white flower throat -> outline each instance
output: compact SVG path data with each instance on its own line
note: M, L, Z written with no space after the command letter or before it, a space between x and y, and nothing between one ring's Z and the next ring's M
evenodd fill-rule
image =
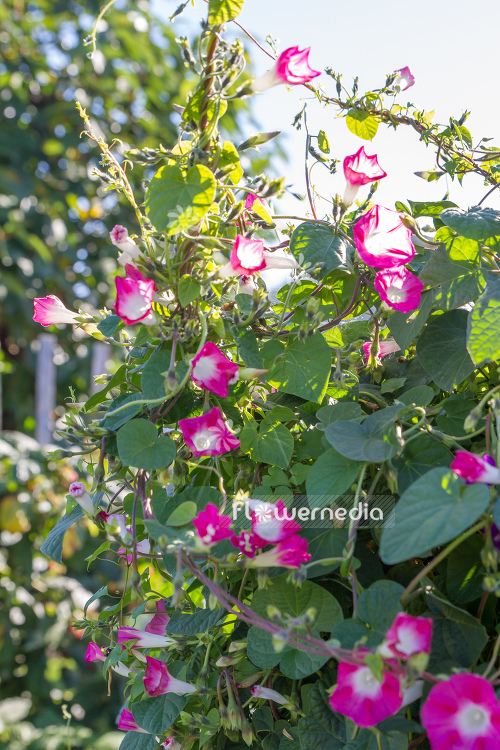
M197 433L193 438L193 442L197 450L200 451L207 450L215 447L217 437L210 429L206 429Z
M405 300L406 295L404 291L394 286L389 286L386 292L388 301L392 303L399 303Z

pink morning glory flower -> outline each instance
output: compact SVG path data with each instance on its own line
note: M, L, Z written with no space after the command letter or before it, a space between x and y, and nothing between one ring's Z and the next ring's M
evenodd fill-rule
M215 344L211 342L207 342L191 362L192 366L192 371L191 376L196 385L213 393L222 398L228 397L228 386L237 382L238 378L238 365L227 358Z
M81 317L78 313L73 312L66 308L60 299L54 295L49 295L44 298L34 298L34 311L33 320L45 327L57 324L74 324L76 318Z
M381 358L400 350L401 348L397 342L391 339L387 339L385 340L380 340L379 343L378 354L377 352L376 358L377 362L381 362ZM366 361L366 364L369 364L373 342L368 342L363 344L363 349Z
M146 324L154 322L154 316L152 312L152 302L155 284L153 280L148 281L141 272L136 269L131 265L126 264L126 278L118 277L115 278L115 282L117 294L115 305L115 311L122 319L126 324L131 325L141 321Z
M128 708L123 708L119 716L118 723L118 729L124 731L134 731L143 733L147 733L145 729L140 728L133 716L132 712Z
M240 441L234 436L225 423L221 410L217 407L213 407L209 412L201 416L179 420L179 426L186 444L193 452L195 456L213 456L223 454L240 446Z
M500 750L500 706L492 685L482 676L470 674L455 674L448 679L433 686L425 703L421 710L421 722L427 732L432 750Z
M400 267L382 270L375 275L374 286L383 301L390 307L398 311L405 313L411 313L419 307L422 291L424 287L423 283L413 274L403 266Z
M69 493L76 501L82 509L85 512L91 515L95 514L94 506L90 495L81 481L77 481L70 484L69 489Z
M131 564L133 560L133 555L132 548L121 547L117 550L117 554L122 561L128 563L126 564ZM150 553L151 547L150 543L148 539L145 539L138 542L136 546L137 556L145 555Z
M262 686L255 685L250 688L252 696L255 698L260 698L272 701L279 704L284 704L289 703L288 699L278 692L272 689L266 688Z
M148 656L146 658L147 664L143 680L146 692L150 697L156 697L166 693L174 693L178 695L183 695L189 693L196 692L197 688L193 685L175 678L168 673L167 665L163 662Z
M231 543L243 553L247 557L254 558L256 552L266 546L268 543L252 532L244 529L239 536L235 535L231 536Z
M181 745L174 736L170 736L166 738L166 739L161 746L162 747L166 749L164 750L180 750L181 746Z
M133 265L140 257L140 250L136 243L129 237L128 230L124 227L120 225L115 225L115 226L109 235L112 243L122 252L118 257L118 261L122 266L126 266L128 264Z
M114 534L118 533L120 537L124 539L129 531L126 525L127 517L123 514L109 514L104 511L100 511L99 515L107 528L106 529L110 534Z
M134 641L133 648L160 648L165 647L173 643L172 639L164 635L155 634L147 631L142 631L132 627L120 627L118 631L118 644L124 644L132 640Z
M106 660L106 656L102 649L93 642L92 641L88 644L85 656L85 661L88 663L96 661L104 662ZM110 668L118 674L127 677L129 676L130 670L126 665L121 662L117 663Z
M360 727L371 727L396 713L401 708L403 701L403 693L399 679L393 674L385 672L380 683L368 666L351 664L340 661L338 667L338 682L330 696L329 703L332 710L346 716ZM368 652L363 649L356 653L361 656Z
M416 79L412 73L409 66L406 66L403 68L395 71L396 77L392 85L395 86L399 86L400 90L404 91L414 85Z
M145 628L145 632L161 635L165 635L166 627L169 621L170 617L166 612L166 605L165 600L158 600L156 603L156 612Z
M289 514L284 502L280 500L275 504L269 503L259 500L250 500L249 503L251 510L252 532L268 543L278 543L300 531L301 527Z
M292 569L299 568L301 564L310 561L311 555L307 552L308 546L307 540L295 534L278 543L275 547L274 547L251 560L247 563L248 567L260 568L276 566L288 568Z
M249 238L238 235L234 243L231 253L229 262L219 269L219 275L223 278L236 275L249 276L258 271L262 270L266 267L266 263L264 255L264 244L262 240Z
M411 240L412 232L403 223L399 212L376 205L364 214L354 226L353 233L356 248L361 258L366 264L375 268L394 268L410 261L415 256L415 249Z
M308 59L310 48L300 51L298 47L292 47L287 49L280 55L272 69L267 72L252 82L252 90L255 92L262 92L271 87L282 84L295 85L307 83L322 73L315 71L309 66Z
M394 656L400 659L407 659L415 654L424 653L430 653L431 647L433 621L429 618L417 616L417 617L400 612L396 615L395 619L386 634L385 645L390 653Z
M216 543L225 539L231 538L232 532L229 528L232 522L230 517L219 514L218 508L213 503L208 503L203 511L199 512L192 522L203 547L209 547Z
M347 207L355 200L358 190L362 186L381 179L388 174L378 165L377 155L369 156L364 152L364 146L362 146L354 155L346 156L343 163L344 173L347 184L343 199L343 205Z
M455 457L451 465L453 471L464 479L469 483L500 484L500 472L495 463L494 459L488 455L480 456L466 451L460 450L456 452Z

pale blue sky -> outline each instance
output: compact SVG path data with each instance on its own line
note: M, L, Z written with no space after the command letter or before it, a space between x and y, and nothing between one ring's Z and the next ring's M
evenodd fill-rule
M475 143L482 136L492 137L500 145L500 90L495 29L500 28L500 3L496 0L484 0L477 4L459 0L421 0L417 3L403 0L362 0L350 3L325 0L247 0L238 20L263 44L268 34L280 40L280 51L290 46L311 47L310 62L313 69L322 70L327 66L343 73L346 86L359 74L359 92L383 85L387 73L409 64L417 79L415 86L401 95L402 104L411 100L417 107L435 111L435 121L446 122L449 116L459 117L465 109L473 111L465 125L471 130ZM357 150L363 142L367 153L376 153L388 177L381 182L376 201L391 208L395 199L439 200L449 187L451 198L464 207L475 204L487 190L476 176L467 177L462 188L443 179L430 184L413 175L414 171L433 168L433 152L418 141L418 134L409 128L395 132L382 127L372 142L361 141L348 131L344 121L336 118L333 107L325 109L312 100L308 108L308 123L311 134L323 128L329 136L332 156L340 159ZM292 119L302 106L302 98L310 93L300 86L290 91L283 87L276 87L255 98L255 111L261 131L282 130L289 161L282 171L298 192L304 192L303 164L305 136L291 127ZM321 194L328 196L344 190L343 171L332 177L322 166L313 169L313 179ZM234 29L251 51L257 75L270 67L270 59L239 31ZM177 33L186 33L186 24L196 23L206 4L199 1L196 9L189 8L175 26ZM153 4L163 17L172 13L180 0L154 0ZM327 92L334 93L334 82L324 74L314 82L323 84ZM285 200L286 211L305 212L292 197ZM487 203L500 209L500 190Z

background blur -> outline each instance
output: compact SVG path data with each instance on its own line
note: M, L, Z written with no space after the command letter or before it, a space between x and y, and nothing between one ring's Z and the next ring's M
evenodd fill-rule
M119 569L104 558L85 568L95 528L82 521L66 535L63 566L50 562L38 552L43 538L63 512L68 484L76 478L76 464L54 464L33 438L36 358L41 327L32 321L34 296L58 295L69 308L113 306L112 278L116 267L116 250L108 241L109 230L118 222L135 231L134 215L92 172L100 166L98 148L79 135L83 127L74 103L78 99L90 114L95 130L123 142L123 146L172 145L177 118L171 103L183 101L192 84L180 57L174 36L196 37L205 3L200 0L171 25L167 22L180 0L119 0L98 26L98 51L90 60L83 39L90 33L102 4L99 0L1 0L0 17L0 369L3 392L0 408L4 431L0 447L0 746L15 750L57 750L61 748L107 750L118 747L122 735L114 730L121 695L114 677L109 700L99 666L84 664L85 647L70 625L92 593L104 585L119 586ZM473 110L467 124L475 140L488 135L498 141L500 116L495 47L482 41L481 24L494 28L500 20L498 0L483 0L477 21L465 0L423 0L416 6L387 0L334 3L322 0L247 0L240 20L264 46L267 33L279 41L280 51L291 45L311 46L310 64L319 71L328 66L343 73L346 86L359 74L361 91L380 86L391 71L409 64L418 81L405 95L420 108L435 111L435 122ZM253 99L250 114L241 103L224 117L225 126L243 140L256 131L283 130L282 135L253 156L252 172L286 173L289 189L278 207L282 212L304 215L305 208L292 194L304 192L304 131L295 131L290 124L308 96L309 132L327 131L333 158L342 159L361 145L331 109L324 110L301 88L278 87ZM429 185L412 173L433 167L432 157L414 131L380 129L373 143L364 144L368 153L376 153L389 177L381 183L377 201L391 208L403 185L408 199L441 199L446 192L463 207L475 204L486 191L480 180L469 176L463 188L442 179ZM62 416L71 385L78 399L89 392L93 340L66 327L56 330L57 414ZM344 189L342 171L333 176L319 165L312 171L313 181L325 199ZM272 61L233 26L227 32L245 40L256 76L269 68ZM131 177L137 189L148 173L135 166ZM333 95L334 83L325 74L318 81ZM487 202L498 207L500 196L495 192ZM280 146L270 165L269 153Z

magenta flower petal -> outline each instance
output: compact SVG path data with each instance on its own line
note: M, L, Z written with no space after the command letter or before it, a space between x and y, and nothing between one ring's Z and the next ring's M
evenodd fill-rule
M296 533L300 532L301 528L299 524L291 517L283 501L279 500L276 504L268 503L258 500L250 501L252 525L252 532L267 543L276 543L280 542Z
M458 450L451 465L453 471L464 479L469 483L475 483L496 484L500 483L500 471L496 466L493 458L487 455L481 456L466 451Z
M279 544L271 549L257 556L248 563L248 567L253 567L258 568L275 566L284 567L292 569L300 567L302 563L308 562L311 558L311 554L307 553L308 547L307 540L295 534L278 543Z
M364 152L364 146L362 146L354 155L346 156L343 163L344 173L347 182L356 186L362 186L381 179L388 174L378 165L377 155L369 156Z
M432 750L453 750L457 748L464 750L500 750L500 706L492 685L482 676L470 674L455 674L448 679L433 686L425 703L421 710L421 722L427 731Z
M220 515L218 509L214 504L208 503L203 511L199 512L192 522L196 530L201 543L205 547L209 547L218 542L232 537L233 533L229 528L231 524L232 520L229 516Z
M199 353L192 359L192 371L191 376L196 385L218 395L220 397L225 399L228 395L228 386L237 381L238 365L227 358L215 344L211 342L207 342Z
M267 544L269 543L262 539L252 532L244 529L239 536L235 535L231 536L231 543L243 553L247 557L253 559L257 551L268 545Z
M405 313L410 313L417 309L420 305L421 295L424 285L420 280L404 267L388 269L377 272L374 282L374 286L381 298L387 305L396 310Z
M179 420L179 426L187 446L192 450L195 456L205 455L210 456L220 455L240 446L240 442L229 430L224 420L221 410L217 407L213 407L208 413L201 416Z
M79 314L68 310L57 296L53 295L49 295L44 298L34 298L34 311L33 320L45 327L56 324L74 324L75 318L79 317Z
M118 644L124 644L130 641L134 641L133 648L159 648L167 646L173 643L172 639L163 634L154 634L150 632L137 629L133 627L120 627L118 631L118 636L117 640Z
M167 693L174 693L178 695L182 695L196 691L196 686L172 677L169 673L165 663L152 657L146 656L146 660L147 664L143 680L146 692L149 696L154 697Z
M85 661L88 662L100 661L103 662L107 659L101 648L91 641L88 645L85 656Z
M264 245L263 240L246 238L240 235L238 235L232 249L230 257L230 264L234 275L249 276L254 273L264 269L267 265L264 257Z
M123 319L126 324L131 325L145 319L151 314L154 289L154 280L149 281L144 277L142 273L130 265L126 265L126 278L116 277L115 282L117 294L115 305L115 312Z
M119 716L118 723L118 729L124 731L134 731L143 733L147 733L145 729L140 728L133 716L132 712L129 709L123 708Z
M409 66L406 66L403 68L395 71L396 77L393 83L394 86L399 86L401 91L404 91L414 85L416 79L412 73Z
M156 612L148 624L145 628L145 632L161 635L165 635L166 627L169 621L170 617L166 612L166 605L165 600L158 600L156 603Z
M402 348L393 339L389 339L379 341L379 350L376 358L379 363L381 358L400 350ZM367 365L369 362L371 351L372 346L372 342L368 342L363 344L363 349L365 356Z
M356 724L361 727L370 727L395 714L401 707L403 700L403 693L399 679L394 675L388 672L384 674L381 684L366 665L357 666L341 661L338 666L338 683L334 689L329 701L332 710L348 717ZM362 655L364 651L357 652Z
M295 85L307 83L317 76L321 73L312 69L309 64L308 60L310 48L300 51L298 47L292 47L287 49L280 55L272 69L252 82L252 90L255 92L262 92L271 87L282 84Z
M422 617L415 617L401 612L396 615L396 617L386 635L386 645L395 657L402 659L406 659L415 654L422 653L430 653L431 646L433 622L430 618Z
M415 256L415 249L411 240L412 232L403 224L400 213L377 205L364 214L355 225L353 232L356 248L361 258L366 264L375 268L394 268L409 262Z

